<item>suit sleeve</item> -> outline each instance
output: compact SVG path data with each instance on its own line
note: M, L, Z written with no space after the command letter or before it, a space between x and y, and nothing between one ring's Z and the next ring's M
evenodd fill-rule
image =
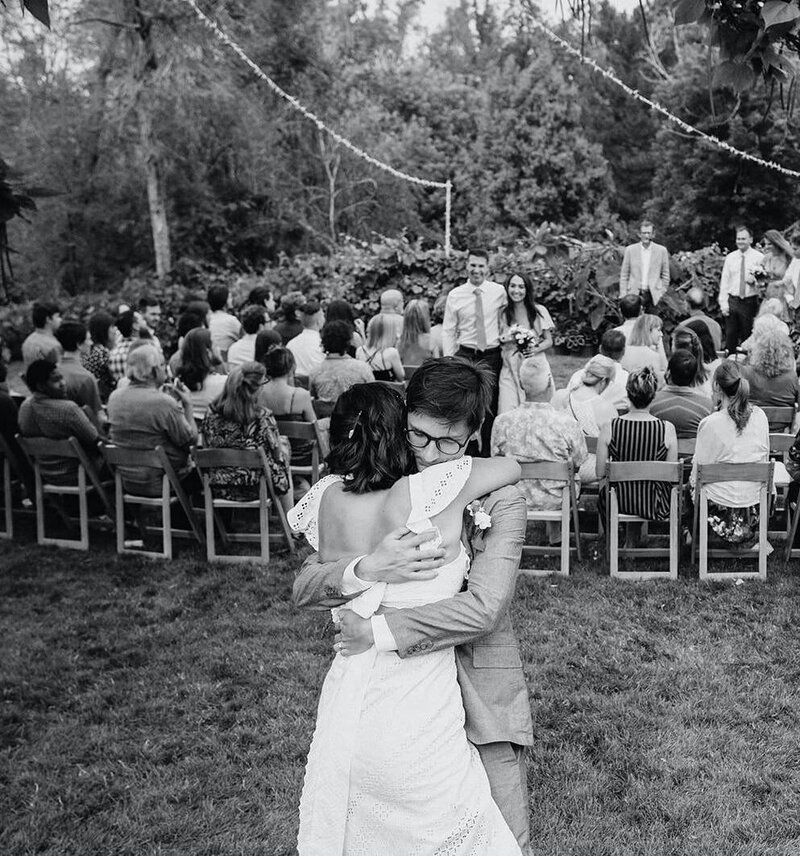
M620 298L626 295L628 291L628 286L630 278L630 253L629 248L626 248L624 252L623 259L620 271L620 275L619 294Z
M304 561L294 581L292 598L296 607L321 610L341 605L356 594L348 596L342 593L343 575L348 565L353 561L353 557L344 558L331 562L320 562L318 553L314 553Z
M493 504L485 503L493 524L484 538L484 550L476 550L469 576L468 588L449 599L419 607L385 612L385 618L389 628L397 643L399 656L403 658L412 654L450 648L469 642L492 631L507 611L514 595L526 525L526 506L523 498L516 488L506 488Z
M669 253L665 246L663 250L661 265L661 272L660 276L663 287L665 291L669 288L670 280Z

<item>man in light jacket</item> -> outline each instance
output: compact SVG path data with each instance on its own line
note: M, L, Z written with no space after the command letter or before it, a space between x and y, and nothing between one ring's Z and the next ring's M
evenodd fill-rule
M655 232L653 223L646 220L641 223L639 242L626 247L621 267L619 293L620 299L628 294L639 294L642 299L645 313L652 313L667 290L670 282L669 261L669 254L666 247L653 241Z

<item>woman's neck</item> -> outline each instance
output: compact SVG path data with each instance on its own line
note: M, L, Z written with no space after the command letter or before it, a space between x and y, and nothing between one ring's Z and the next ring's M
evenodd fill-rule
M627 415L628 418L638 419L649 418L654 418L650 412L649 406L642 408L635 407L631 407Z

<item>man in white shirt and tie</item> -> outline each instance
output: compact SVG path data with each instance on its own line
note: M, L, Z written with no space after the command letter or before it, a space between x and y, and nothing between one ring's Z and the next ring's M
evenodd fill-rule
M724 262L720 282L719 304L722 314L725 318L726 334L725 347L729 354L735 353L738 345L750 336L754 319L758 311L759 297L754 272L763 262L763 253L752 249L753 235L747 226L739 226L736 230L736 242L737 250L727 255Z
M481 454L489 456L492 423L497 412L499 374L502 363L500 343L500 318L508 300L505 288L500 284L486 278L489 268L488 253L483 249L469 248L467 264L468 282L455 287L447 296L442 332L443 352L445 356L462 356L475 363L482 362L492 370L495 380L495 388L490 413L486 416L481 431Z
M620 279L619 294L620 298L630 294L637 294L641 297L646 314L654 312L657 305L668 289L670 280L669 261L669 254L666 247L653 241L655 232L653 223L645 219L640 226L640 242L626 247L620 271Z

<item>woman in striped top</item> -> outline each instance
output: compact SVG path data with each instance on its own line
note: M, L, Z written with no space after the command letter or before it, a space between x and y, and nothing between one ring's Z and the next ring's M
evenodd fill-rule
M626 389L631 405L630 412L614 419L601 430L598 440L596 462L598 479L605 475L608 462L647 461L677 461L677 436L673 425L650 414L649 409L657 390L658 379L655 371L648 366L630 373ZM616 486L620 512L640 516L650 520L664 520L669 518L671 485L667 483L642 481L622 483ZM605 491L600 492L600 513L603 520L605 507Z

